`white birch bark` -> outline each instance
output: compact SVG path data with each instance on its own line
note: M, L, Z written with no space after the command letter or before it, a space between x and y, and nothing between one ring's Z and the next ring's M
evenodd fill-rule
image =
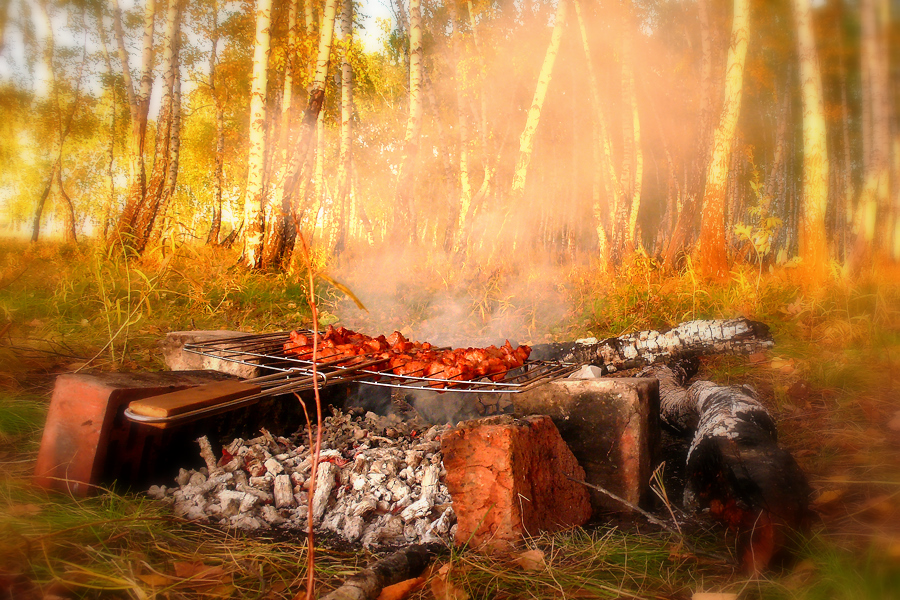
M244 211L245 233L244 261L249 268L258 268L261 263L264 230L263 213L265 201L264 174L266 151L266 110L265 101L267 85L267 68L270 45L270 33L272 0L258 0L256 7L256 30L254 46L253 69L251 87L248 168Z
M417 235L416 210L414 198L415 169L423 112L423 70L421 12L421 0L410 0L409 13L409 110L404 141L404 146L399 168L396 190L397 207L402 211L402 217L395 222L395 227L408 228L406 232L394 232L404 238L415 239Z
M520 196L524 191L527 172L534 146L534 141L544 102L550 83L556 58L561 44L562 33L566 18L567 0L559 0L550 42L542 65L532 103L528 115L524 129L520 137L519 152L513 177L512 190L512 195L514 199Z
M826 143L827 134L819 59L814 36L810 0L792 0L792 4L799 60L799 69L803 110L803 170L800 231L800 254L809 277L816 281L825 275L828 251L825 233L825 216L828 197L829 167Z
M724 105L714 134L712 155L707 173L701 217L700 251L701 255L701 271L707 278L724 279L728 272L725 231L725 207L729 167L742 99L743 73L746 60L749 34L749 0L734 0L734 10L730 45L727 53L724 98Z

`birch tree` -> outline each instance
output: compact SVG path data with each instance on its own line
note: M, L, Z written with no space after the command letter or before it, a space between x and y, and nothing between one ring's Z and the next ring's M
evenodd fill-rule
M131 229L133 235L132 248L139 254L144 251L150 238L158 215L165 212L168 202L174 193L177 177L180 146L180 75L179 60L181 0L169 0L166 15L166 23L163 40L163 96L157 126L153 165L151 175L146 187L143 201L137 206L132 220Z
M129 107L132 131L129 190L125 206L118 219L114 235L109 239L113 243L124 243L130 246L134 233L135 218L145 201L146 187L145 145L150 97L153 79L153 68L155 49L153 41L155 26L156 0L145 0L143 16L143 29L141 59L141 65L138 71L139 85L135 85L129 62L129 54L126 46L122 15L118 0L112 0L113 10L113 26L117 44L119 60Z
M317 122L323 107L325 95L325 83L327 78L329 57L333 39L337 0L326 0L322 14L314 74L309 89L307 104L296 143L293 149L290 167L284 181L280 183L289 202L294 220L298 221L300 212L299 203L303 200L302 195L298 193L299 184L313 146L312 141L316 136Z
M550 42L542 65L533 99L528 114L524 129L520 137L519 150L512 181L511 196L514 202L523 195L529 165L534 147L535 137L540 120L541 113L552 76L554 66L561 44L563 27L565 23L567 7L567 0L559 0Z
M351 61L353 4L352 0L342 0L341 25L341 106L339 155L336 198L335 202L339 207L337 223L336 239L333 245L339 253L344 244L349 226L350 204L353 200L350 193L350 179L352 155L353 73Z
M225 138L224 115L224 90L218 88L217 71L218 60L217 55L217 48L219 40L219 31L218 18L219 6L217 0L212 0L211 6L209 35L210 47L208 85L214 104L215 110L216 136L214 182L214 196L213 219L207 239L207 243L218 245L219 241L221 226L223 203L223 181Z
M828 252L825 233L825 216L828 196L829 168L826 144L827 134L820 67L813 30L810 0L791 0L796 32L803 113L802 117L803 131L803 171L800 234L800 254L808 276L815 284L825 275Z
M298 48L298 22L299 0L290 0L288 11L288 35L282 88L281 111L278 127L277 145L272 159L275 173L271 200L266 204L264 220L265 224L265 236L262 262L262 266L266 268L280 267L289 247L293 244L294 228L289 199L284 192L284 186L279 184L284 178L289 165L290 133L292 124L293 90L295 71L294 64Z
M248 267L254 269L262 266L263 236L264 232L263 211L266 198L265 187L266 133L266 99L268 58L270 47L270 32L272 0L258 0L256 7L256 27L251 88L248 169L245 197L244 212L245 233L244 260Z
M85 48L79 67L72 102L64 114L62 102L61 84L57 76L58 68L56 61L55 39L48 1L44 0L39 5L40 13L47 31L43 56L46 69L50 78L50 100L55 132L52 149L55 157L42 192L36 204L33 221L31 242L37 242L39 238L41 221L46 202L55 182L63 203L64 225L64 239L69 242L76 241L74 208L70 198L65 190L62 174L63 168L63 152L65 143L72 129L73 122L80 104L83 73L87 56Z
M861 72L863 164L864 168L863 185L855 218L855 225L857 238L852 252L850 264L851 270L858 271L872 250L886 246L890 203L891 106L888 43L888 29L890 21L890 8L887 0L860 0L861 42L860 65Z
M701 216L700 249L701 256L700 267L704 276L716 279L724 279L728 272L728 264L725 231L725 212L727 185L733 145L742 98L743 76L749 37L749 0L734 0L731 40L726 60L724 103L718 124L714 133L712 154L707 174Z
M409 17L409 109L401 159L399 165L396 192L396 207L400 212L395 215L395 233L411 239L417 239L416 209L414 201L415 170L423 112L423 70L421 10L421 0L410 0ZM405 234L399 233L404 226L407 230Z

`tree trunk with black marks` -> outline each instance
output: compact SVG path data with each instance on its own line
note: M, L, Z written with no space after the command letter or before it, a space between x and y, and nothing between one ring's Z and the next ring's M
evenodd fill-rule
M587 363L600 367L605 374L690 357L709 354L748 354L772 347L774 343L766 325L743 318L724 320L702 320L686 322L666 331L643 331L601 341L592 340L569 343L544 344L533 347L531 359L552 359L566 362Z
M741 563L748 573L759 573L771 563L789 557L791 534L808 526L810 489L805 475L791 454L778 445L776 423L750 386L724 386L701 380L685 387L691 368L662 366L649 369L641 374L656 376L660 382L660 414L662 421L680 433L694 433L686 458L684 506L696 512L706 511L736 532Z

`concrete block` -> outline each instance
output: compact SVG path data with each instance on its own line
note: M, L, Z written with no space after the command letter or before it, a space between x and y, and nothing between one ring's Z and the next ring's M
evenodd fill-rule
M245 379L256 377L260 374L258 367L193 353L184 350L185 344L220 340L251 335L244 332L221 330L198 330L196 331L180 331L168 333L160 345L166 365L173 371L208 370L217 371Z
M519 416L542 414L550 416L565 441L586 473L586 481L600 486L634 504L639 504L649 490L649 483L659 442L659 400L658 381L654 378L601 378L578 380L557 380L522 393L510 395L514 414ZM591 490L591 501L596 516L603 511L628 512L627 508L598 491Z
M457 521L456 542L492 551L507 550L525 536L575 527L583 524L592 516L587 488L570 480L566 477L584 478L584 472L560 436L551 419L545 416L530 416L519 420L507 414L464 422L442 435L441 444L446 475L445 480L452 497Z

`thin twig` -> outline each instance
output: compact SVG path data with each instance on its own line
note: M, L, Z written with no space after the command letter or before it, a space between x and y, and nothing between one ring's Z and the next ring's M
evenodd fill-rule
M308 300L312 315L313 327L313 349L312 372L314 396L316 405L317 427L315 445L311 450L311 467L307 509L308 549L306 600L313 600L315 584L315 553L314 512L313 508L322 440L322 412L320 394L317 376L317 360L319 324L314 285L314 275L308 246L302 233L298 231L298 235L307 269L309 284L309 293Z
M685 546L694 556L710 558L728 563L734 563L731 559L725 556L714 553L705 552L698 549L691 543L686 538L681 532L674 529L667 524L643 509L598 485L594 484L567 476L567 479L598 491L645 517L650 522L677 536L681 544Z

